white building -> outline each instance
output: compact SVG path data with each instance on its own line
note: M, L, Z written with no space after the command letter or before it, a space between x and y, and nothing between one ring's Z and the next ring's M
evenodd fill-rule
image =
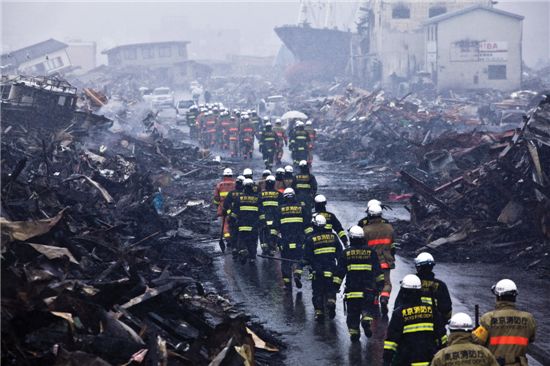
M68 43L67 52L72 64L75 68L75 73L81 74L86 72L96 67L97 46L95 42L90 42L72 41Z
M67 51L68 44L53 39L48 40L17 50L10 52L1 55L2 73L22 73L31 76L43 76L50 75L54 73L63 72L72 69L72 64Z
M491 6L491 0L371 0L361 8L363 14L360 20L360 36L356 42L352 56L353 67L353 73L360 82L369 86L378 85L388 90L395 90L399 83L410 78L423 69L425 56L424 45L423 23L431 18L468 7L477 4Z
M521 86L522 64L522 16L493 8L476 5L429 19L425 22L424 35L426 41L425 58L426 69L430 72L438 90L453 89L470 89L491 88L503 90L510 90L517 89Z
M108 65L117 67L126 66L142 66L153 68L169 68L180 62L187 61L188 57L187 48L188 41L169 41L167 42L156 42L132 44L118 46L102 52L108 56Z

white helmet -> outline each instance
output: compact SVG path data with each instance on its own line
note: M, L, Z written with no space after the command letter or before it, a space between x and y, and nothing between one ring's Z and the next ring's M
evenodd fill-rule
M299 162L299 166L302 167L307 166L307 162L306 160L302 160Z
M511 295L516 296L518 293L517 287L515 283L511 280L509 279L502 279L492 286L492 291L496 296Z
M422 288L421 283L421 281L419 277L413 274L409 274L405 276L404 277L401 282L401 288L406 289L420 290Z
M372 204L368 207L367 212L370 216L380 216L382 213L382 207L378 204Z
M430 253L425 252L421 252L414 260L416 268L417 267L425 265L435 265L435 261L433 257Z
M267 116L265 116L261 119L263 119L263 121L269 121L269 117Z
M306 121L305 125L312 125L312 121L311 120L307 120L309 121Z
M350 239L351 238L364 238L364 230L360 227L356 225L354 225L348 230Z
M376 199L372 199L367 202L367 208L371 206L373 204L381 205L382 203L382 202Z
M456 330L471 331L474 327L473 321L469 315L465 313L460 312L455 314L451 317L451 318L448 324L449 331L450 330Z
M318 214L314 216L312 221L314 225L319 227L323 227L325 226L327 222L325 217L323 215L319 214Z
M266 181L275 182L276 180L276 179L273 175L269 175L266 177Z
M286 167L285 165L285 169L284 167L285 172L289 173L293 173L293 167L289 165L287 165Z
M267 127L271 127L272 126L271 121L270 123L269 121L265 123L266 128Z
M252 170L249 168L245 168L243 171L242 175L246 177L248 176L252 176L253 174Z
M276 171L276 173L284 173L285 171L285 169L283 168L277 168Z
M301 121L297 121L295 125L297 127L305 126L303 125L305 124Z
M289 187L284 190L283 195L285 197L291 197L295 196L295 191L291 188Z
M271 171L267 169L265 169L262 174L262 176L267 176L271 175Z
M253 180L249 178L245 178L243 182L243 185L246 186L252 186L254 184Z
M232 169L228 168L226 168L225 170L224 168L223 175L224 176L233 176L233 172Z
M244 182L245 178L243 175L239 175L237 178L237 182L238 181Z
M279 118L277 118L275 122L277 124L283 123L281 122L283 121Z
M316 195L314 199L315 201L315 203L326 203L327 201L326 197L324 195L320 194Z

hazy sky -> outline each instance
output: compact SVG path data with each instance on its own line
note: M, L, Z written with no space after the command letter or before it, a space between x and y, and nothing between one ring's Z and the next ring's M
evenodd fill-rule
M78 1L11 1L1 0L2 50L17 49L50 38L55 38L62 41L78 40L98 42L98 51L124 43L166 40L190 40L190 56L206 57L204 46L198 38L218 36L225 41L210 45L225 51L243 54L274 55L281 44L273 30L276 25L296 23L300 8L298 0L278 1L202 1L198 2L184 1L159 2L147 1L96 1L92 2ZM541 58L550 58L550 0L516 0L512 1L500 1L497 7L524 15L524 58L531 65ZM353 21L348 12L340 11L339 16ZM350 6L350 1L344 1L344 6L334 6L340 10Z

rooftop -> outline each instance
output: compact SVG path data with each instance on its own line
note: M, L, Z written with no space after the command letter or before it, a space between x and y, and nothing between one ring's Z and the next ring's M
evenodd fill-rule
M166 41L162 42L154 42L138 43L122 45L118 46L102 51L102 54L108 54L114 51L115 51L126 48L131 48L147 46L151 46L172 45L186 45L190 43L189 41Z
M17 66L29 60L30 60L45 56L56 51L63 49L68 47L68 45L62 42L58 41L54 39L48 39L48 40L14 51L5 53L1 55L1 61L2 65L13 64L11 65Z
M479 4L471 6L456 11L447 13L436 16L425 21L424 24L428 24L439 23L458 16L474 11L478 10L482 10L500 15L509 17L514 18L518 20L522 20L525 18L522 16L517 14L494 8L495 7L489 7Z

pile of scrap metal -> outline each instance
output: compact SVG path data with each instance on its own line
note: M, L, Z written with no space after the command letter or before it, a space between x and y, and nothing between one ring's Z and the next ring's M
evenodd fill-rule
M211 240L211 210L205 202L210 196L213 183L220 173L220 163L204 157L195 147L144 133L134 136L122 131L114 132L78 122L76 118L53 121L40 113L31 119L18 120L19 113L11 111L9 123L3 123L1 143L2 163L1 167L2 303L2 364L33 365L106 365L125 364L172 365L271 364L280 363L275 339L264 342L258 335L261 330L249 324L247 317L233 308L211 285L212 255L195 244Z
M402 249L409 251L429 250L450 258L477 261L519 261L529 267L540 265L545 272L550 270L549 246L550 242L550 93L542 94L538 104L531 110L522 127L502 134L497 138L476 145L473 149L484 150L476 155L482 157L481 161L468 160L468 169L458 169L458 173L448 175L446 180L434 181L419 169L402 171L401 176L415 192L410 201L411 223L400 228L406 233L401 240ZM468 152L472 156L470 148L461 149L435 157L435 166L448 168L453 165L453 158Z

